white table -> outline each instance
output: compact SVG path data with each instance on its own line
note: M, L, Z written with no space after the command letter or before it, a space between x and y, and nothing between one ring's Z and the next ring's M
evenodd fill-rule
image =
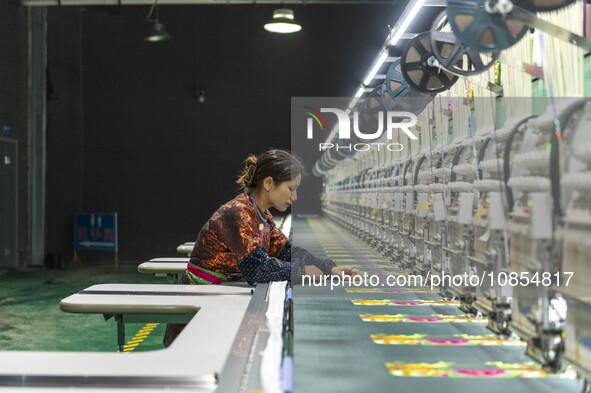
M177 247L177 252L182 254L186 254L189 256L191 254L195 244L195 242L187 242L182 244Z
M174 278L178 281L179 277L184 273L187 267L187 262L155 262L150 261L142 263L138 267L138 271L142 273L154 274L156 276L162 276Z
M37 392L67 391L74 386L78 392L95 391L120 391L129 388L156 390L160 389L211 392L216 388L215 377L222 369L251 298L252 287L222 285L200 286L164 284L103 284L92 286L61 301L60 306L64 311L80 313L95 313L150 318L150 322L158 322L151 317L184 315L189 323L169 347L161 350L128 353L0 351L0 391Z
M60 303L60 307L63 311L75 313L101 313L107 320L113 317L117 323L118 346L121 352L125 343L125 323L188 323L199 309L195 307L195 299L209 296L232 295L251 295L253 290L246 286L214 285L182 285L160 284L98 284L65 298Z
M173 263L179 263L184 262L185 264L189 262L190 258L188 257L159 257L157 258L153 258L148 261L149 262Z

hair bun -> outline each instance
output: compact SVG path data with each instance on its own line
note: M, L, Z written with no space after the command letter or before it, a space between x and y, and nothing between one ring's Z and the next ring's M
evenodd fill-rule
M248 187L252 186L257 167L258 162L258 158L254 155L250 155L245 161L245 166L243 174L244 185Z
M290 180L294 177L304 174L304 170L303 165L299 159L288 151L276 149L269 149L258 156L252 155L248 156L243 162L243 166L238 179L236 182L240 187L243 192L248 192L256 188L262 184L262 181L268 177L272 178L274 183L278 184Z
M245 160L245 167L248 168L252 166L256 166L258 163L258 159L256 156L252 155Z

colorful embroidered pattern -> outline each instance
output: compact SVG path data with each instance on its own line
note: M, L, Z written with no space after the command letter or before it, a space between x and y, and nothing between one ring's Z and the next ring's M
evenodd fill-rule
M486 323L489 321L484 318L470 317L463 315L444 315L440 314L422 315L399 314L389 315L383 315L363 314L359 317L364 321L369 322L410 322L414 323L418 322L420 323L424 322L429 323Z
M441 361L436 363L415 363L407 364L400 362L395 362L387 363L386 366L391 375L399 377L438 377L461 378L561 378L572 379L576 378L576 371L569 369L560 374L550 374L543 370L541 365L533 363L515 364L511 364L500 362L484 362L481 367L476 368L472 365L462 364Z
M478 336L466 334L456 334L448 336L441 336L421 334L405 335L385 335L377 334L371 336L372 341L377 344L392 345L414 345L437 346L445 345L448 346L525 346L526 343L517 339L509 339L503 340L499 339L494 335Z
M385 299L383 300L350 300L354 305L375 306L459 306L461 302L457 301L431 300L424 300L402 301L398 301Z

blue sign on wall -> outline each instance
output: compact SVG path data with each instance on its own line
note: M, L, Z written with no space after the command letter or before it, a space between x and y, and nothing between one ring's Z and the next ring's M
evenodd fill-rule
M117 212L113 213L76 213L74 216L74 249L79 250L118 251L117 234Z

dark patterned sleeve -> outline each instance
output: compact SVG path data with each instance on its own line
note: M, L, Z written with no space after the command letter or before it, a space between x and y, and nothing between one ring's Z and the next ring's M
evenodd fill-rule
M286 281L290 280L294 283L299 283L304 272L304 265L301 263L293 263L288 260L281 260L283 259L269 257L266 251L263 247L258 247L238 262L238 266L245 280L251 285L258 283L266 283L274 281Z
M287 243L277 258L269 257L267 253L263 247L258 247L238 262L238 266L245 280L251 285L258 283L266 283L274 281L285 281L290 280L295 284L300 283L305 270L305 265L312 265L317 267L325 274L329 275L332 269L336 264L330 259L323 260L312 255L306 250L298 247L294 247L291 243Z
M302 248L294 246L289 241L285 246L279 255L278 259L289 261L293 263L297 263L302 264L306 266L312 265L318 267L323 273L327 275L331 274L331 269L337 265L332 260L328 259L321 259L314 256L308 251Z

